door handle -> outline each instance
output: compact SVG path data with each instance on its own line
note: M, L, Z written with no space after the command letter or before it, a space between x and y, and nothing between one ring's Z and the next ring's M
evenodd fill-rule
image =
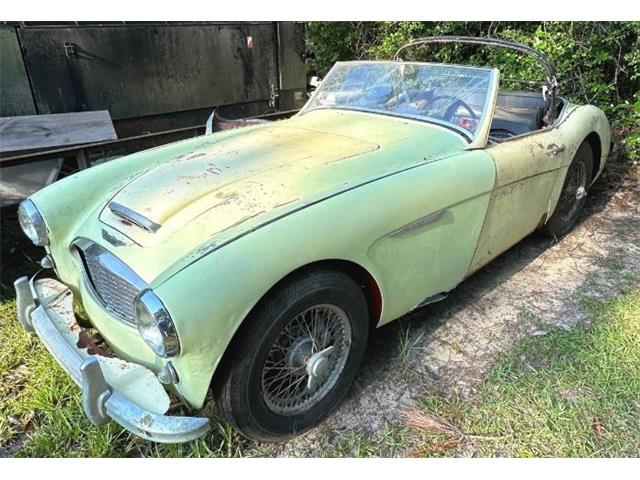
M553 143L549 145L548 145L546 149L546 154L551 157L555 157L566 149L566 146L563 144L557 144Z

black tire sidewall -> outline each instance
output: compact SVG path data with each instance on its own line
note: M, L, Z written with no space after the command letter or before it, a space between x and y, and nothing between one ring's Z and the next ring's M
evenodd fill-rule
M329 414L340 402L347 392L356 374L363 357L368 335L368 317L367 306L361 288L346 275L338 272L316 272L310 277L300 279L279 291L256 312L255 318L246 320L254 322L254 327L237 347L246 354L245 360L231 368L235 386L230 399L232 423L247 436L264 440L282 440L313 427ZM322 400L303 413L289 416L275 414L264 403L262 391L262 371L268 352L279 333L294 316L312 306L323 303L335 304L347 314L351 328L351 346L345 366L335 385Z
M547 234L554 237L560 237L568 233L580 217L586 201L586 197L580 200L580 205L571 217L562 222L560 214L562 195L567 187L568 175L570 170L579 162L584 162L586 170L586 189L589 189L593 176L593 165L594 167L593 153L590 145L585 141L579 148L567 170L564 183L554 213L546 224L544 229Z

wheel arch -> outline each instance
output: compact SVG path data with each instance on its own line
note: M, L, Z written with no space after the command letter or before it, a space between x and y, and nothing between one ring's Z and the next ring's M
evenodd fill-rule
M365 268L354 261L341 259L324 259L305 264L296 268L284 276L269 288L256 303L241 323L257 309L264 300L275 290L279 288L293 277L316 270L332 270L342 272L349 276L360 285L366 298L369 314L369 318L372 328L376 326L380 319L382 308L382 292L378 282L372 274Z
M611 149L611 128L607 118L602 110L592 105L577 106L569 111L559 128L565 137L569 149L574 155L582 144L587 143L591 148L593 156L593 175L591 183L595 182L602 172ZM573 156L572 154L571 159L567 159L566 165L568 166Z
M221 377L221 372L225 369L233 355L234 346L243 333L246 321L262 304L266 298L288 281L299 275L318 270L331 270L341 272L349 276L361 286L367 303L370 327L375 328L378 324L381 317L383 300L382 291L378 282L368 270L354 261L341 259L324 259L305 264L296 268L284 276L270 287L260 298L248 312L240 322L227 345L222 356L213 373L211 385L215 387L217 379Z
M596 178L602 165L602 142L600 136L596 131L592 131L592 132L588 134L584 141L581 143L588 143L591 148L593 156L592 158L593 162L593 174L592 183Z

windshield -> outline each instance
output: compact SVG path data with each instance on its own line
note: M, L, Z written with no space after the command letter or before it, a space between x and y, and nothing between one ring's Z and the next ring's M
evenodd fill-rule
M322 108L352 109L394 115L439 123L474 136L486 109L492 80L492 70L484 68L454 66L435 64L400 62L349 62L336 64L327 75L305 109L307 111Z

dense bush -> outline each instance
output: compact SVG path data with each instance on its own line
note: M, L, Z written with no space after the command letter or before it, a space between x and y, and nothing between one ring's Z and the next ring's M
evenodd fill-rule
M556 66L560 95L578 103L592 103L603 109L608 116L620 140L633 160L640 160L640 22L310 22L307 28L307 39L311 57L308 61L310 71L323 76L335 61L358 59L391 59L398 48L412 38L425 36L454 35L487 36L518 41L545 52ZM524 57L502 49L461 46L434 47L430 46L408 52L408 58L435 61L446 61L459 63L492 64L500 67L505 77L520 79L531 77L541 70Z

